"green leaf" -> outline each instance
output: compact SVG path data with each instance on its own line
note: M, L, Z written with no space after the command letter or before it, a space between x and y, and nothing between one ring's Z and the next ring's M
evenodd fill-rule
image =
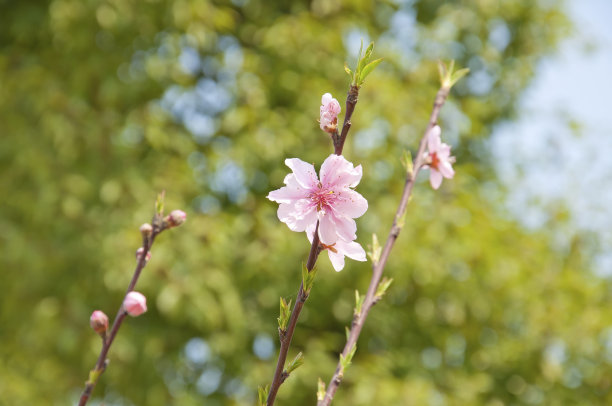
M382 298L393 281L393 278L391 278L383 277L383 278L378 285L376 290L375 297L378 299Z
M355 290L355 301L356 303L354 311L354 315L358 317L360 316L363 305L365 298L365 296L360 296L358 290Z
M289 320L291 311L290 312L292 301L291 303L291 299L288 303L284 298L280 297L280 309L278 321L279 327L283 332L284 330L285 332L288 321Z
M413 172L413 159L410 151L408 150L404 150L404 153L402 158L401 161L408 175L411 176Z
M155 209L157 214L162 215L164 210L165 190L158 195L155 205Z
M353 344L353 345L348 353L346 357L344 357L341 353L340 356L340 362L343 373L345 369L351 364L352 360L353 357L356 351L356 344Z
M314 283L314 279L316 275L317 271L317 267L316 266L310 271L308 271L308 270L304 264L302 266L302 280L304 288L304 292L307 294L309 293Z
M465 68L457 71L451 76L451 86L453 86L462 78L469 73L470 69L469 68Z
M368 75L383 61L383 58L380 58L373 61L367 65L362 69L364 70L360 72L360 76L359 81L360 85L363 84Z
M345 62L344 65L344 69L347 74L352 78L353 77L353 73L349 67L348 66L347 62Z
M286 370L287 373L290 374L295 370L304 364L304 357L302 352L299 352L293 360L291 361Z
M321 379L319 376L318 381L317 400L320 401L321 401L324 399L326 390L325 384Z
M266 406L269 390L269 384L264 387L260 386L258 389L258 406Z
M373 263L373 264L377 264L380 258L382 248L379 243L378 236L374 233L373 232L372 239L372 244L368 246L369 250L368 255Z

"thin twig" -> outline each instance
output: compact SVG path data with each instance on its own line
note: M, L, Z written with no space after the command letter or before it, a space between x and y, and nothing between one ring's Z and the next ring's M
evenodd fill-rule
M267 400L267 406L271 406L274 404L278 390L282 384L287 379L288 375L284 370L286 360L298 319L305 302L308 297L308 293L304 291L303 282L299 288L297 296L290 318L287 329L280 334L280 345L279 355L272 383L271 384ZM341 135L336 131L332 135L332 139L334 147L334 152L337 156L342 154L344 143L351 125L351 118L358 100L359 87L355 86L351 86L347 94L346 109ZM318 256L321 251L318 234L318 221L317 223L306 267L309 273L314 269Z
M426 146L426 136L437 122L440 111L449 94L449 88L441 87L437 93L428 125L420 142L417 154L414 158L412 171L407 175L401 199L384 247L378 261L373 264L373 273L361 311L356 317L352 324L345 347L342 352L343 357L347 357L356 344L369 312L373 306L380 298L375 295L390 252L401 231L403 217L418 173L424 164L423 157ZM343 378L343 368L339 361L336 370L328 385L324 398L318 402L317 406L329 406Z
M79 402L79 406L85 406L87 403L100 377L105 370L108 364L107 355L121 325L127 314L123 307L123 301L115 318L109 334L104 336L101 350L96 363L81 395ZM156 237L160 232L164 230L164 223L160 214L156 214L153 219L153 230L149 236L143 235L142 253L139 256L135 270L126 292L126 295L133 290L143 269L147 262L147 256Z

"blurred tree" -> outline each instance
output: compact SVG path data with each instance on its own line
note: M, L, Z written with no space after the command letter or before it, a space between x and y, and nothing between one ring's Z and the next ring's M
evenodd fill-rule
M110 354L111 364L94 394L106 404L169 405L224 405L253 403L257 385L269 383L274 367L278 297L295 295L308 244L305 236L292 233L276 219L275 208L264 196L283 182L285 157L296 156L319 165L333 149L316 122L321 94L330 90L340 100L349 83L341 64L354 59L360 39L376 41L376 55L387 59L364 85L345 151L347 158L364 165L364 178L358 190L370 200L370 210L359 222L360 243L367 244L368 234L387 232L402 184L401 151L414 145L423 130L437 85L435 59L453 59L473 72L457 87L442 114L443 136L456 147L458 176L434 194L423 178L410 207L406 226L386 272L396 280L385 300L371 314L355 358L335 401L337 405L403 405L608 404L612 354L611 316L605 310L611 302L608 285L590 274L578 239L568 252L554 251L546 230L528 235L499 208L504 196L491 173L484 140L497 120L512 117L516 100L533 74L537 62L567 31L567 23L555 1L357 1L321 0L288 2L253 0L213 1L66 0L15 2L0 1L0 191L0 264L3 290L0 300L0 397L3 404L64 404L77 398L100 345L87 320L93 308L115 313L129 280L139 242L138 226L151 218L155 194L165 188L169 209L184 208L190 213L186 225L161 237L138 287L150 300L150 313L125 324ZM298 326L292 351L304 350L307 363L282 386L277 404L314 404L317 378L331 376L350 316L355 289L366 290L370 265L352 262L338 275L322 256L318 279Z

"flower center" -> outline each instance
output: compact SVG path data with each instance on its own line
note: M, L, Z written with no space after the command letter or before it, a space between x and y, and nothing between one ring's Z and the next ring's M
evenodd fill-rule
M430 152L430 157L431 163L429 163L430 167L431 167L437 170L439 166L440 162L436 152L432 152L431 154Z
M318 185L318 189L309 195L310 200L317 205L317 211L321 211L322 207L328 206L334 201L336 197L333 191L325 189L324 190L320 182Z

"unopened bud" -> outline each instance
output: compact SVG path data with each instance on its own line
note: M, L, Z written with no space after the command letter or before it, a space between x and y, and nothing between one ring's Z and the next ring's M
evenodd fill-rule
M135 317L140 315L147 311L146 301L146 297L142 294L135 291L130 291L126 296L123 303L123 307L126 312L131 316Z
M153 228L151 224L145 223L140 227L140 231L143 237L148 237L152 234L153 230Z
M165 221L167 224L169 229L170 228L179 226L185 222L186 218L186 214L184 211L180 210L173 210L167 217L166 215Z
M136 259L139 261L142 256L144 249L145 248L141 247L136 251ZM147 263L151 258L151 251L148 251L145 258L145 263Z
M108 328L109 320L106 314L99 310L95 310L90 317L90 325L93 330L97 333L102 335L106 332Z

